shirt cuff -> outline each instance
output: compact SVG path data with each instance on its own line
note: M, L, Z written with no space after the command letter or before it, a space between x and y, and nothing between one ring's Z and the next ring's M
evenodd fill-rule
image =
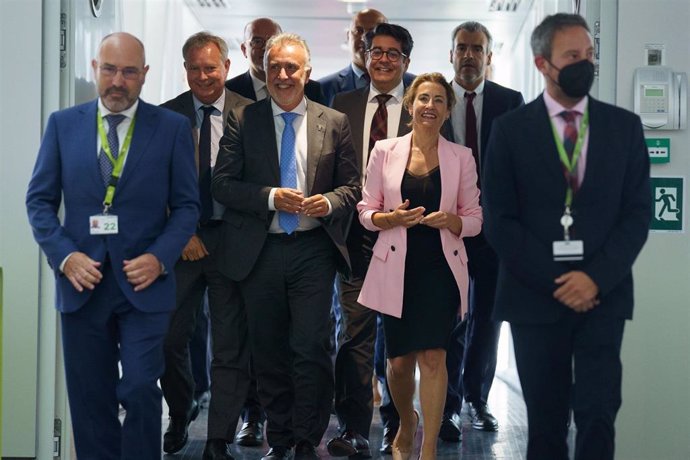
M65 257L59 266L59 271L62 273L64 273L64 267L66 264L68 260L75 252L71 252Z
M276 211L276 209L274 201L274 197L277 190L277 188L272 188L269 193L268 200L268 207L269 211Z

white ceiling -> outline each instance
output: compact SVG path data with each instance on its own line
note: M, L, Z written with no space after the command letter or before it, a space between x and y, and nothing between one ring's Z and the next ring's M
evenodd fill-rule
M246 23L257 17L270 17L280 23L284 31L297 33L306 40L311 50L313 69L312 78L317 78L344 67L350 58L345 43L345 34L353 13L367 7L375 8L383 12L392 23L400 24L409 30L415 42L411 58L410 72L418 73L424 71L440 71L447 75L451 69L448 60L451 43L451 33L455 26L467 20L477 20L486 25L494 37L494 55L509 54L512 46L519 34L523 33L523 25L535 0L377 0L353 2L333 0L185 0L188 5L204 28L224 37L235 55L242 40L243 30ZM245 70L244 64L233 63L234 74Z

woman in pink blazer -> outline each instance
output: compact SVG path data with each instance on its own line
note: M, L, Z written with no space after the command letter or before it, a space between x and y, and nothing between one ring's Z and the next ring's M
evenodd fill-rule
M393 459L400 460L411 458L419 416L413 407L415 365L420 367L420 401L424 423L420 459L436 458L436 443L441 422L447 383L445 351L456 317L466 311L468 282L467 257L462 238L479 234L482 218L475 165L470 149L445 140L439 133L443 122L449 117L455 98L453 90L440 73L419 75L406 92L403 103L412 116L412 132L406 136L377 142L370 157L362 201L358 204L359 218L365 229L380 232L358 301L369 308L382 312L388 359L388 382L395 405L400 415L400 428L393 444Z

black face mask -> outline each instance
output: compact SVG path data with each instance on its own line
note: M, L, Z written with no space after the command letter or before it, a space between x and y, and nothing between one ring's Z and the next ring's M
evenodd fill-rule
M594 80L594 64L588 60L585 59L566 66L560 69L548 61L553 67L559 70L558 85L566 95L572 98L581 98L588 94Z

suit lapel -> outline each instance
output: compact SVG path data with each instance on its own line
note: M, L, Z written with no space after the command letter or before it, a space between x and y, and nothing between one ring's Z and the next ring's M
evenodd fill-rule
M324 112L315 104L308 101L307 106L307 172L306 176L307 186L307 193L311 194L315 180L315 176L322 152L326 130L327 121L324 116Z
M441 197L439 206L439 210L455 211L452 208L453 194L457 195L458 182L461 176L460 167L460 163L457 159L457 155L452 149L449 141L440 136L438 148L439 164L441 179Z
M127 155L127 157L121 179L118 183L118 187L124 186L130 177L136 170L138 164L147 153L147 148L160 121L157 113L152 110L149 105L140 99L135 119L135 125L131 143Z
M243 76L242 82L243 82L244 87L244 91L246 91L246 94L250 95L249 99L257 100L257 97L254 88L250 73L248 70Z
M534 102L531 110L526 113L524 126L532 127L535 130L532 135L528 137L532 144L536 155L539 161L550 175L557 178L565 191L565 180L551 126L551 122L542 96L540 96Z
M404 175L411 148L412 133L409 133L404 136L399 138L392 150L386 170L384 171L384 175L390 175L391 179L387 182L394 185L394 196L390 198L392 201L388 203L388 206L383 205L390 209L394 209L402 203L403 199L400 186Z
M602 145L606 144L607 135L606 131L607 127L606 123L598 122L597 118L598 114L599 103L590 96L587 109L589 113L589 134L586 147L587 151L585 170L585 175L582 180L578 194L577 193L575 198L586 199L590 190L594 190L591 184L601 184L607 181L603 178L596 177L599 172L608 170L603 163L606 161L606 155L601 155Z
M280 185L280 170L278 148L275 133L275 125L270 97L249 106L252 110L256 106L256 112L249 112L253 114L254 118L245 118L243 125L245 126L248 132L247 136L258 142L256 151L265 156L265 160L270 167L272 175L274 179L274 184ZM248 110L243 112L247 116Z
M80 126L88 127L83 131L85 136L83 145L93 147L83 149L86 155L86 159L88 166L89 175L98 194L102 194L105 189L101 173L98 157L100 153L99 151L95 156L92 149L97 148L97 140L98 132L97 121L98 99L93 104L87 105L81 114Z

